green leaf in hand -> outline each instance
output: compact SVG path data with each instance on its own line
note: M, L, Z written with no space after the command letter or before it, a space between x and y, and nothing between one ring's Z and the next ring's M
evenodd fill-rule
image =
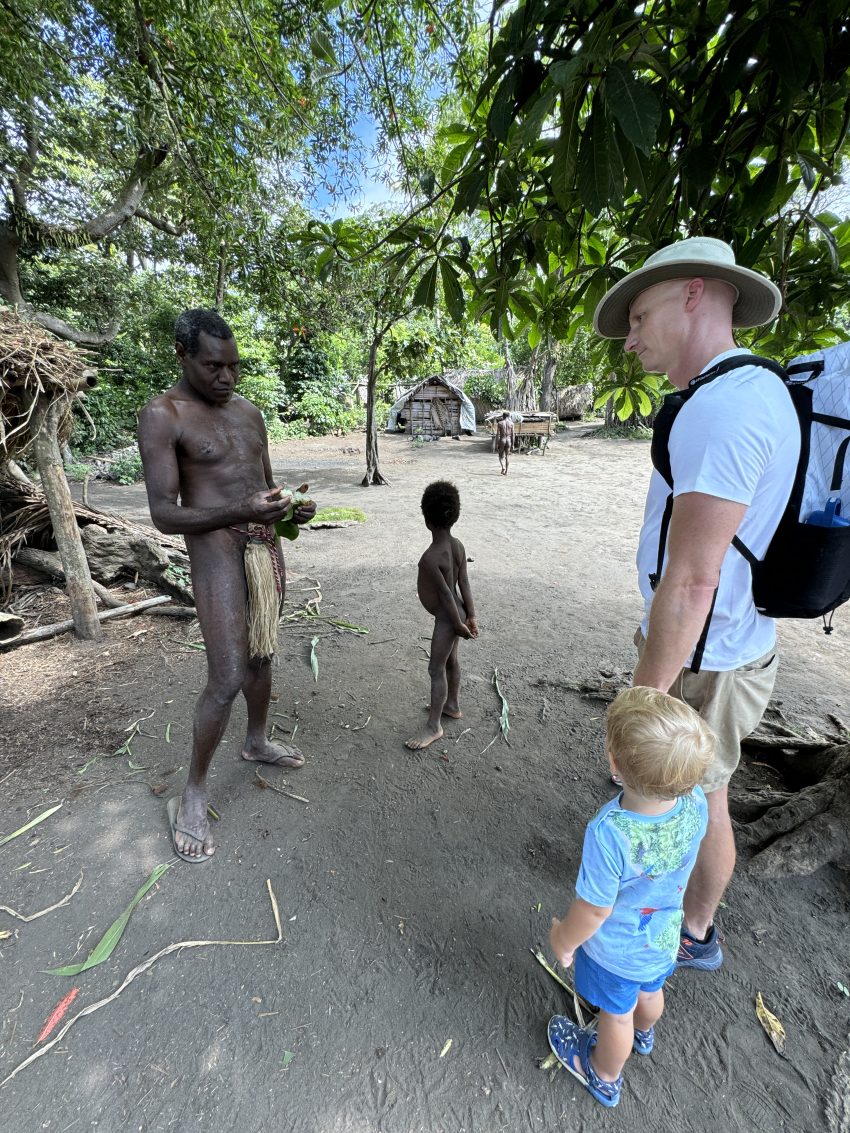
M291 492L291 503L283 518L275 523L275 529L279 537L292 541L298 538L299 526L294 520L294 513L296 509L313 502L308 494L299 490Z
M291 519L284 518L275 523L275 528L278 536L293 541L299 536L299 526Z

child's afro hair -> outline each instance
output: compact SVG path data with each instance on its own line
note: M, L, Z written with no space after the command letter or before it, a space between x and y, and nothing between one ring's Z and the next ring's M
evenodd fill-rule
M458 489L450 482L442 480L431 483L426 488L421 499L421 509L425 520L431 527L442 528L451 528L459 518L460 512L460 499Z

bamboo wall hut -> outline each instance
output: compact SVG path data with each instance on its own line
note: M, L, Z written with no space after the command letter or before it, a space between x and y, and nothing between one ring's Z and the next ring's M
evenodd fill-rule
M391 408L387 427L388 431L405 431L415 439L433 439L443 436L459 436L462 432L474 434L476 427L475 410L472 403L459 386L453 384L441 375L435 375L403 393Z

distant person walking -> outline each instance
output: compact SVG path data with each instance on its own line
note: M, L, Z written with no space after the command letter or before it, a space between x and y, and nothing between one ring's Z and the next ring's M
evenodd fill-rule
M508 475L509 457L513 447L515 432L513 422L508 411L505 411L496 423L496 447L502 474Z

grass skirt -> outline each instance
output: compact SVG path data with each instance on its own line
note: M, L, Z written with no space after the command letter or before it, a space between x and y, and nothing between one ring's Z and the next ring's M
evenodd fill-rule
M280 605L279 581L276 566L277 551L274 544L260 538L250 537L247 542L244 554L244 560L248 594L247 609L248 644L249 656L259 658L271 658L276 651L279 625Z

